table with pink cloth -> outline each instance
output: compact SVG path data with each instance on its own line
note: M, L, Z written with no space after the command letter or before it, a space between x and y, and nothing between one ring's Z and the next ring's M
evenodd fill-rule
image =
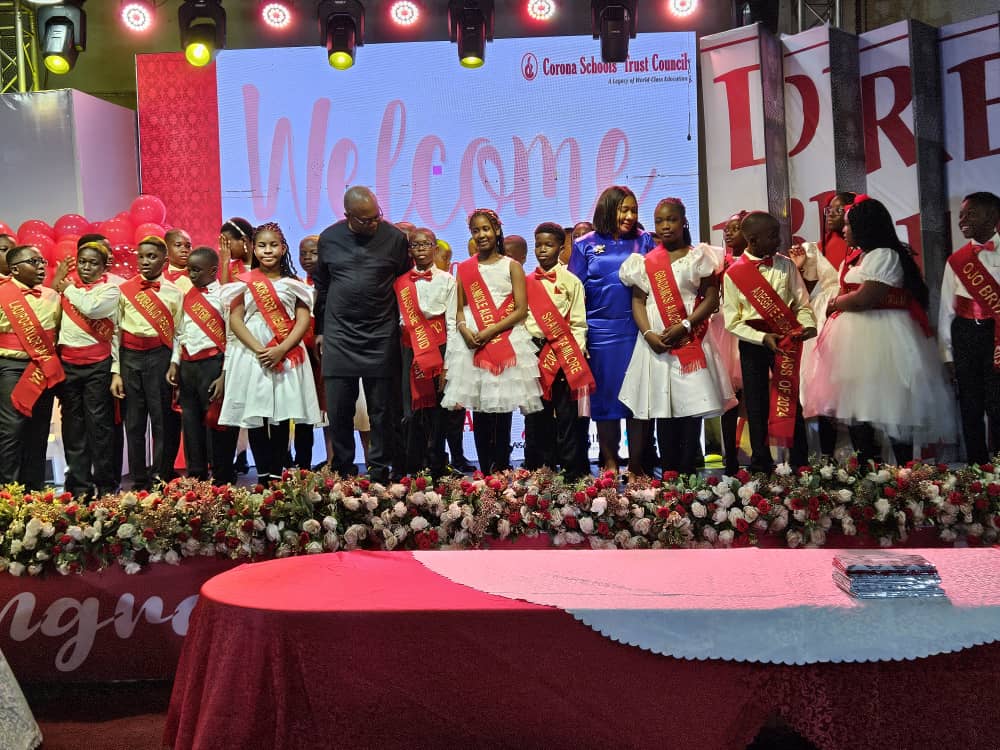
M774 715L821 748L997 747L995 724L1000 696L1000 552L994 549L918 550L938 566L947 599L912 601L857 601L838 590L830 577L834 550L743 550L352 552L300 557L243 566L204 583L179 663L164 741L176 748L452 747L630 747L743 748Z

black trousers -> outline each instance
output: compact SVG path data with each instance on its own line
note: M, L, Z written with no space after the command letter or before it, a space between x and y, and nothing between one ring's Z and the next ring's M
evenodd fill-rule
M699 461L702 457L701 434L702 419L698 417L680 417L678 418L664 418L656 419L656 429L661 469L665 471L675 471L684 475L697 473Z
M575 479L590 473L587 452L587 434L589 419L579 417L577 403L572 394L564 372L560 370L553 384L551 399L542 401L542 410L525 416L524 467L530 470L536 470L546 466L553 469L562 468L568 478Z
M995 324L993 320L976 321L956 316L952 323L951 329L955 371L958 386L959 406L968 462L979 464L988 463L992 452L1000 450L1000 374L993 369L994 329ZM987 440L987 430L985 416L989 424L989 440Z
M449 413L440 407L444 392L436 391L436 405L414 411L412 404L412 395L409 376L413 361L413 349L403 346L402 351L403 376L401 381L403 460L401 472L410 475L428 468L434 477L442 474L447 464L445 425ZM441 345L440 351L443 358L445 352L445 346Z
M444 421L447 444L452 466L469 463L464 453L464 431L466 416L466 409L447 411Z
M110 393L111 373L111 357L100 362L88 365L64 364L65 379L55 391L61 403L62 421L62 439L68 471L65 480L65 490L73 495L91 495L96 491L100 495L113 492L120 484L120 475L115 474L116 463L113 456L114 431L121 428L114 423L114 399Z
M205 425L205 416L210 407L209 390L210 384L222 374L223 354L206 359L195 361L181 361L179 368L179 398L182 410L182 422L185 460L188 475L203 480L209 479L209 462L211 457L212 476L216 484L223 485L235 482L236 478L233 468L238 428L226 427L216 430Z
M771 457L768 438L768 422L771 372L774 366L775 356L766 346L740 340L739 347L744 388L743 396L746 406L748 427L750 431L751 455L750 471L770 473L774 468L774 462ZM789 462L795 467L804 465L809 461L804 422L800 408L796 403L795 427Z
M310 470L312 467L312 459L315 441L314 433L315 431L315 426L310 424L299 424L297 423L294 428L294 435L293 439L294 449L294 456L293 463L297 468Z
M54 389L45 390L36 402L30 417L19 412L11 403L11 393L27 367L28 361L0 357L0 485L19 482L28 490L39 490L44 487L46 451L54 397Z
M261 427L248 429L248 438L250 447L254 457L255 467L258 478L264 483L271 478L278 478L287 464L289 456L290 421L286 420L281 422L267 424Z
M360 377L366 400L371 431L370 436L367 471L374 481L385 481L390 478L390 465L399 473L402 466L400 430L400 375L396 373L383 377ZM342 475L356 475L358 471L354 461L355 446L354 437L354 413L359 390L359 378L355 376L325 376L328 414L333 452L331 467Z
M125 413L126 437L130 473L134 488L149 488L155 479L169 480L173 475L173 466L179 444L179 416L172 411L172 389L165 378L170 363L171 349L162 346L148 351L131 350L123 347L120 351L120 372L124 385L127 405ZM146 463L146 438L147 422L152 433L153 459L151 470Z
M473 428L474 438L480 470L484 473L499 471L511 468L510 461L511 446L510 442L512 421L512 413L508 412L500 413L490 413L474 411L473 416Z

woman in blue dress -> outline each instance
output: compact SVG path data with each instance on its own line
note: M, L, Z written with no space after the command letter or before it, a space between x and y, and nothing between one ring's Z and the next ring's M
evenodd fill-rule
M612 186L603 191L596 204L593 221L596 230L582 236L574 242L568 267L584 284L588 329L587 341L590 365L598 388L591 398L591 418L596 421L602 469L618 471L618 453L621 437L620 420L630 417L628 409L619 401L618 396L637 336L637 329L632 316L631 289L620 282L619 269L625 259L632 253L645 254L656 245L653 237L638 228L638 204L634 194L628 187Z

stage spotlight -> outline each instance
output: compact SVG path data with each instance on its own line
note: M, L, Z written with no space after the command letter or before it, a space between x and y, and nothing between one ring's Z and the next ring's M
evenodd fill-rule
M83 0L75 3L61 3L38 8L37 24L44 66L54 74L65 74L72 70L80 52L86 49L86 15L82 8Z
M419 9L417 5L409 0L398 0L392 4L390 11L390 17L395 24L403 26L408 26L413 24L419 19Z
M594 40L600 38L602 60L607 63L616 62L625 62L628 57L629 39L636 37L636 0L592 0L592 32Z
M135 32L145 32L152 27L154 15L154 3L148 0L122 0L120 16L127 30Z
M460 63L464 68L480 68L485 62L485 46L487 41L493 42L494 22L494 0L450 0L448 13L449 19L450 39L457 44Z
M287 28L290 24L292 19L292 15L290 3L286 2L277 2L268 0L264 0L261 4L261 17L265 24L276 29L282 29Z
M554 0L528 0L527 7L527 13L533 20L540 21L545 21L549 20L554 16L556 8Z
M697 8L697 0L669 0L668 5L669 11L674 15L680 17L684 17L692 13Z
M225 47L226 35L226 14L221 4L221 0L184 0L178 11L178 24L180 29L181 45L184 50L185 57L190 64L197 67L203 67L213 60L217 52Z
M327 50L329 64L336 69L345 70L353 66L356 54L356 47L364 45L364 8L359 0L321 0L317 9L321 39Z

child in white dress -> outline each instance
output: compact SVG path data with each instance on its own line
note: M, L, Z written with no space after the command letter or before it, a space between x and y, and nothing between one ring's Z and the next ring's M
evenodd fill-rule
M947 385L926 314L928 291L909 249L899 241L890 215L881 202L861 196L849 209L845 222L845 237L849 245L859 249L842 263L840 293L829 302L828 314L810 372L809 408L815 413L832 416L849 424L852 440L861 460L879 459L876 433L889 440L900 465L912 457L914 441L923 444L954 441L956 423L953 393Z
M513 410L519 408L526 414L542 409L537 360L531 339L524 326L527 310L524 271L519 264L502 255L503 235L500 220L490 209L476 209L469 218L469 227L477 253L459 266L456 320L449 339L445 361L446 383L442 406L446 409L464 408L473 410L473 430L479 464L484 473L510 468L510 434Z
M289 457L289 422L316 425L322 421L312 372L302 340L309 326L313 299L313 289L295 277L284 236L277 224L270 223L257 228L254 237L254 254L250 271L221 289L223 304L232 305L228 322L235 339L226 352L226 389L219 420L222 424L248 428L259 479L264 483L271 478L279 476Z
M703 243L693 248L682 201L670 197L659 202L653 215L659 246L646 255L631 254L618 271L622 283L632 288L633 312L639 332L618 399L633 412L629 425L629 446L646 445L651 420L656 420L662 469L688 474L697 471L702 417L720 415L733 399L733 392L722 362L706 335L709 317L718 309L719 293L718 275L722 265L721 252ZM630 450L630 472L645 473L641 452ZM672 319L664 322L664 313Z

